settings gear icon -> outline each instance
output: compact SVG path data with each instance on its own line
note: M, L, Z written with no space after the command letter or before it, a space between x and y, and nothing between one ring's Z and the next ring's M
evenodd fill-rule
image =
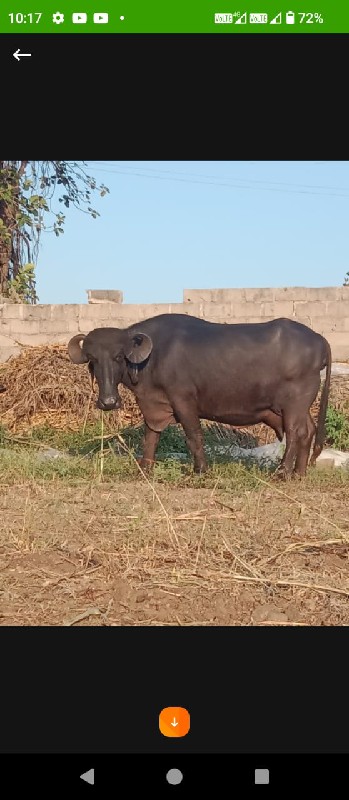
M58 24L60 24L64 22L64 14L59 12L55 12L52 17L53 23Z

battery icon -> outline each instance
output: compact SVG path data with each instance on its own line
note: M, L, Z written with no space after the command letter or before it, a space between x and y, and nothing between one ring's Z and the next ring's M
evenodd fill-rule
M286 13L286 24L294 24L295 22L295 13L291 11L287 12Z

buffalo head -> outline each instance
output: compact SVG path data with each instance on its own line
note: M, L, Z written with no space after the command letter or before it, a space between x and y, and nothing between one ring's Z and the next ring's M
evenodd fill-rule
M147 361L153 346L151 338L147 334L134 330L122 330L115 328L98 328L86 335L78 334L71 339L68 344L68 353L72 362L76 364L88 364L92 379L96 380L99 392L97 407L103 410L113 410L121 408L121 400L118 390L118 386L128 374L133 382L137 380L136 376L139 368Z

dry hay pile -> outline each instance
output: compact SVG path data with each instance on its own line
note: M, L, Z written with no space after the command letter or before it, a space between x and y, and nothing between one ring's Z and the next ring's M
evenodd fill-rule
M76 366L70 360L65 346L54 345L27 348L17 357L3 365L0 372L0 382L6 387L6 391L0 395L0 423L13 432L23 432L33 427L48 426L66 430L78 430L88 423L92 423L101 420L101 411L95 407L96 394L92 392L90 375L86 365ZM119 391L123 401L123 411L110 412L104 415L104 425L107 430L138 424L142 418L133 396L128 390L121 386Z
M95 406L96 394L92 393L89 373L85 365L79 366L72 364L64 345L25 348L18 357L12 359L0 368L0 383L6 387L6 391L0 395L0 422L14 433L23 432L33 427L46 425L66 430L78 430L88 423L95 423L101 419L101 412ZM104 414L104 425L107 432L142 423L142 415L132 393L120 385L120 392L123 402L123 410ZM247 447L274 441L276 437L273 431L263 425L258 425L233 431L229 426L210 424L219 439L228 437ZM349 377L341 376L333 376L331 381L330 402L333 406L348 413L349 405ZM311 409L316 422L318 413L320 398L320 394Z

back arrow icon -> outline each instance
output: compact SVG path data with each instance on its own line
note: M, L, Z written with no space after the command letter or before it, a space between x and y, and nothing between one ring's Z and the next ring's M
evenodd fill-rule
M80 778L86 782L91 785L94 785L95 781L95 771L93 768L80 775Z
M17 60L19 61L21 57L30 57L31 55L32 54L21 53L19 47L16 52L13 55L16 59Z
M177 722L175 716L172 723L171 721L171 725L174 727L176 727L179 723Z

